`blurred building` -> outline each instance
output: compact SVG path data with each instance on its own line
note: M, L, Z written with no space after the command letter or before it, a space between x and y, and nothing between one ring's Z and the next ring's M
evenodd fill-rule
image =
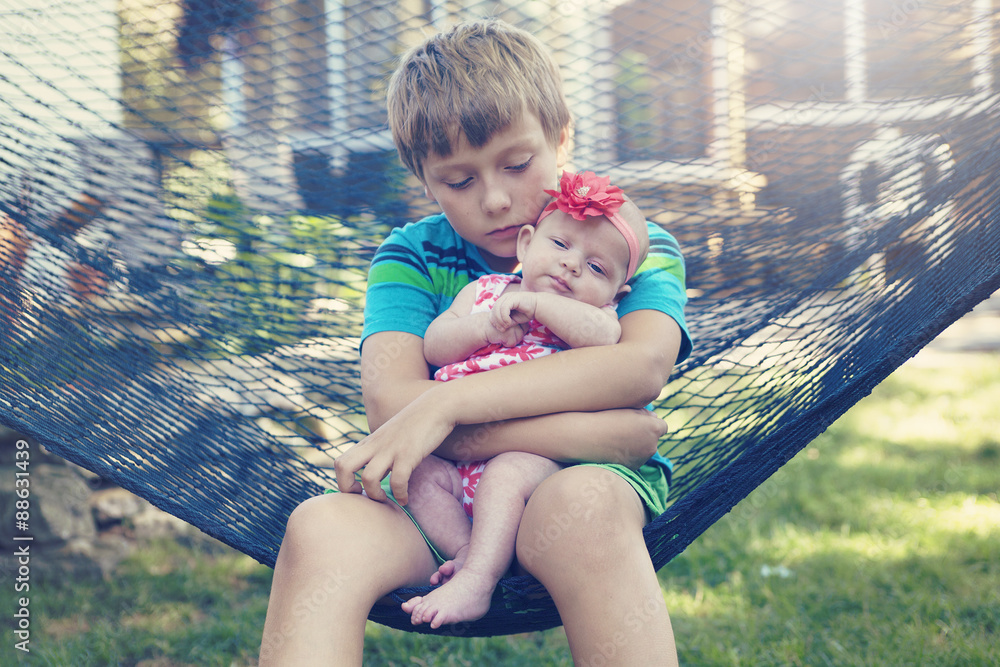
M996 103L1000 0L934 4L920 0L517 0L404 0L392 3L351 0L84 0L44 10L49 21L64 24L80 16L101 17L105 29L87 37L87 53L101 64L87 69L87 80L107 92L101 106L108 128L123 128L151 148L150 169L161 173L194 150L224 150L241 194L252 208L270 211L351 209L384 201L403 181L386 128L382 90L400 52L423 36L464 18L497 15L537 33L552 49L563 70L568 97L576 115L575 166L608 170L659 207L652 215L664 224L724 212L756 220L761 210L781 210L817 224L839 217L845 197L876 199L893 166L879 163L868 142L893 131L906 143L910 125L938 117L961 121ZM948 138L916 137L914 155L932 155ZM51 65L68 76L79 73L65 57ZM404 218L416 212L408 205L379 212ZM932 177L937 158L929 158L924 178ZM362 172L382 175L373 180L357 180Z

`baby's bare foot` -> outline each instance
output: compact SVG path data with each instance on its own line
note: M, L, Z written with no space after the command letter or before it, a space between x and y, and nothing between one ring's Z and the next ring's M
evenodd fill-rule
M403 610L411 615L411 624L429 623L431 628L437 628L444 624L450 624L479 619L488 612L492 594L497 582L489 576L482 576L465 568L456 573L442 586L432 591L425 596L413 598L402 605Z
M431 575L429 582L433 585L440 585L448 582L455 574L459 568L455 566L454 561L447 561L439 567L438 571Z
M438 585L446 583L462 568L466 559L468 552L468 544L459 549L454 558L443 563L430 578L429 582L433 585Z
M436 586L445 584L452 579L457 572L461 570L468 553L468 544L460 548L453 559L444 562L429 579L430 584ZM404 612L411 615L412 624L417 625L422 623L423 613L426 598L422 596L417 596L402 603L401 607ZM422 604L420 613L414 613L418 606ZM428 596L433 595L433 590Z

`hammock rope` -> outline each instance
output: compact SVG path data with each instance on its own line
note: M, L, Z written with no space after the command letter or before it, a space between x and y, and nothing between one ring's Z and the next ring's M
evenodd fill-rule
M273 566L288 515L300 502L335 485L333 459L366 434L357 355L368 260L389 229L435 211L395 158L378 93L399 52L427 31L492 11L542 36L563 68L568 99L577 117L574 165L612 175L649 216L677 237L686 255L694 354L679 366L655 407L671 427L659 450L675 463L670 507L644 531L655 567L661 568L928 341L1000 287L1000 11L988 3L867 2L862 12L808 0L786 2L455 3L455 15L359 2L232 0L60 0L40 9L25 0L0 0L0 424L34 438L51 451L112 481L265 564ZM478 636L544 629L561 623L549 596L530 576L503 579L488 616L473 623L417 631ZM397 603L420 589L399 590L370 617L389 626L413 630Z

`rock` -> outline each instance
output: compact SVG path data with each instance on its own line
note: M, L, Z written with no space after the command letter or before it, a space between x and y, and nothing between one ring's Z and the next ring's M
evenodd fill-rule
M123 523L141 513L148 507L149 503L129 491L119 488L110 488L93 492L88 501L90 508L98 529L103 530L115 525Z
M56 554L58 560L59 569L63 572L76 572L82 575L94 576L99 575L106 579L113 575L115 569L119 563L135 551L136 545L133 541L121 535L107 534L102 534L91 540L81 540L67 545Z
M136 540L144 540L200 533L194 527L182 520L147 503L146 509L131 518L133 535Z
M76 471L65 465L42 464L36 465L32 463L29 468L30 476L22 477L30 482L27 487L29 494L27 498L20 498L16 493L16 468L0 468L0 535L9 542L15 535L32 537L34 544L40 547L49 546L60 546L77 539L94 539L97 531L87 503L91 490L87 482ZM18 519L18 511L27 512L27 519L21 528ZM19 509L17 503L27 500L27 510Z
M16 543L29 545L31 556L31 573L45 579L49 577L62 578L111 577L119 563L133 553L145 541L164 538L190 542L211 548L224 546L185 522L155 507L151 503L124 489L109 484L99 476L52 454L34 441L0 426L0 540L12 545L14 536L32 539ZM19 563L11 551L0 555L0 572L18 571ZM28 459L17 458L17 442L22 440L28 443ZM26 530L18 528L18 511L26 517Z

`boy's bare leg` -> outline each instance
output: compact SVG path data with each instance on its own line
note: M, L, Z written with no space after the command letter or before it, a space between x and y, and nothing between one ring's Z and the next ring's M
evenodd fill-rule
M306 500L291 515L276 563L260 654L259 665L362 665L365 622L372 606L395 588L423 584L438 566L419 532L406 514L392 503L380 503L358 494L330 494Z
M475 494L474 522L467 556L463 563L456 559L443 565L438 572L447 578L446 584L420 598L413 598L402 607L408 611L414 624L428 622L434 629L444 624L474 620L482 617L489 609L492 593L501 577L508 570L513 559L515 540L526 502L532 493L543 480L561 468L559 464L545 458L520 452L508 452L492 458L486 465Z
M575 665L677 665L673 632L662 593L642 536L646 518L644 508L633 488L622 478L602 468L579 466L567 468L546 479L529 499L517 537L517 561L546 587L554 600L565 627Z

